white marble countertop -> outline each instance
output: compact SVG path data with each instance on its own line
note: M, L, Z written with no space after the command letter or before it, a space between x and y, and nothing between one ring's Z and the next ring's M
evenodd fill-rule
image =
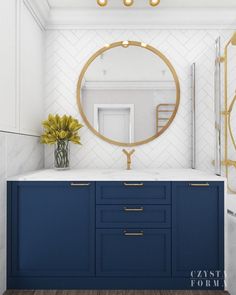
M188 169L134 169L129 171L120 169L74 169L61 171L57 171L52 169L45 169L31 172L24 174L8 178L8 181L223 181L227 180L223 177L221 177L198 170Z

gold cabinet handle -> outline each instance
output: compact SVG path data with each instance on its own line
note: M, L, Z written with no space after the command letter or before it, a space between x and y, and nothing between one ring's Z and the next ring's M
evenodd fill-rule
M190 183L189 186L194 187L208 187L211 185L208 183Z
M73 183L73 181L70 185L73 187L86 187L90 186L90 183Z
M144 232L143 231L137 232L130 232L124 231L124 235L127 236L131 236L135 237L136 236L144 236Z
M130 208L124 207L124 211L127 212L143 212L144 210L144 208L143 207L137 208Z
M145 185L142 183L128 183L124 182L124 186L137 187L141 187Z

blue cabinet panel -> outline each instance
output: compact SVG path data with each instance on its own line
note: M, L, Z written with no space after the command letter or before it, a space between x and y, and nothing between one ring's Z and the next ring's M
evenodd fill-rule
M171 206L167 205L97 205L96 210L96 224L97 228L152 228L169 228L171 225Z
M172 188L173 195L172 200L173 219L172 220L172 259L173 275L178 277L190 277L191 271L200 270L213 271L220 270L222 273L224 269L224 186L223 182L211 182L205 186L199 183L175 182Z
M157 182L153 181L147 182L120 182L117 181L113 182L96 182L96 200L97 204L171 204L171 187L170 182Z
M10 230L12 235L9 248L12 254L12 262L9 271L12 276L71 276L75 275L84 276L89 276L94 275L94 268L95 226L94 222L95 210L95 186L93 182L88 186L73 186L68 182L21 182L12 184L11 205L11 226Z
M96 251L97 255L96 257L97 267L96 266L97 276L109 276L107 277L117 276L138 277L155 276L159 277L170 276L171 272L171 263L170 256L171 258L170 230L158 229L143 229L142 231L133 229L126 230L120 229L101 229L97 231Z
M191 286L191 271L224 271L224 182L199 183L158 181L134 182L109 181L105 182L39 182L8 182L8 252L7 257L8 279L8 288L17 289L176 289L223 289L224 280L220 280L220 286Z

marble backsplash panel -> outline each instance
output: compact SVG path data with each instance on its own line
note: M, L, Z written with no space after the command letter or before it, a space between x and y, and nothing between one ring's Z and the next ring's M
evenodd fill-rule
M44 151L43 146L39 144L39 138L37 137L15 134L0 132L0 275L0 294L3 294L6 288L6 179L11 176L34 170L41 169L44 167Z

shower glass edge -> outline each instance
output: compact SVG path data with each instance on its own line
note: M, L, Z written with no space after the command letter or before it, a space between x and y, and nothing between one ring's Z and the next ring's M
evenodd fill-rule
M221 162L222 164L221 155L222 150L221 143L222 145L221 118L221 106L222 90L221 63L220 59L221 57L221 39L219 36L215 42L215 61L214 82L214 99L215 121L215 174L217 175L221 175L222 173L222 169Z

